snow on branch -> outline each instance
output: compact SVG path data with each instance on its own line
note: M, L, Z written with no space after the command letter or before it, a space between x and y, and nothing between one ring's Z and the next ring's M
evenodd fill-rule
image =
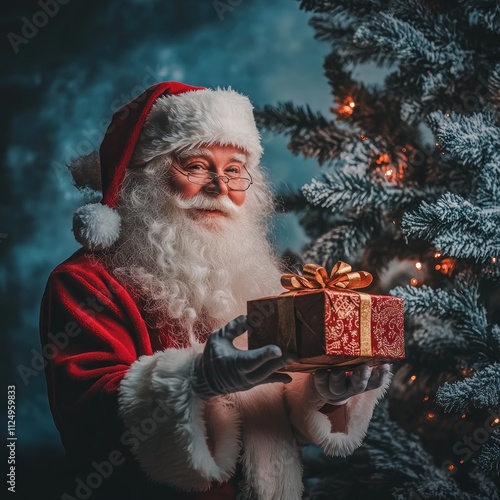
M434 205L423 201L416 211L406 213L403 218L401 224L404 233L408 236L422 238L430 242L443 253L453 257L471 258L479 262L483 262L500 254L500 208L492 209L483 209L474 205L457 194L446 193Z
M469 115L458 114L454 112L448 114L438 111L430 114L428 121L435 133L443 150L454 158L460 160L463 164L475 166L478 171L487 162L495 158L500 161L500 129L495 123L495 113L491 108L488 112L476 113Z
M484 351L490 351L490 342L488 334L488 323L486 310L483 305L479 303L479 291L477 282L470 277L458 276L455 281L455 288L448 292L442 289L434 289L426 285L419 287L395 287L390 294L403 297L405 302L405 313L409 316L421 315L439 318L445 320L451 320L451 323L463 338L467 339L469 343L469 348L475 347L474 351L480 350Z
M314 179L308 184L303 187L303 193L311 204L321 206L339 214L347 211L352 214L360 215L369 210L377 211L385 206L402 202L406 195L402 189L388 183L376 182L365 174L354 172L347 174L340 171L336 171L322 175L322 180Z
M436 396L437 402L448 412L469 411L471 408L496 407L500 405L500 363L496 362L476 371L473 376L453 383L446 382L438 390Z

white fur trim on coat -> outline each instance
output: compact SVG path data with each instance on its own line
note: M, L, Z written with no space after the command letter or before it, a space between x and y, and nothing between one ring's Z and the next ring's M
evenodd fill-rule
M320 446L327 455L344 457L350 455L361 445L366 433L376 404L383 397L389 386L391 377L387 378L386 382L381 388L369 391L350 398L346 404L346 433L340 432L331 432L331 423L328 416L317 410L323 405L314 392L309 380L310 374L296 373L288 373L293 377L293 381L286 385L285 393L290 412L290 421L300 436L307 442Z
M288 419L284 399L284 383L272 383L257 386L247 391L235 393L234 397L243 419L243 450L242 461L245 484L243 493L246 499L257 500L301 500L303 488L302 475L302 466L299 448Z
M210 488L212 482L225 482L233 476L241 446L240 437L240 416L233 402L227 397L216 397L207 401L200 398L194 393L191 383L191 371L193 362L200 350L195 348L181 349L168 349L149 356L143 356L133 363L120 384L119 395L120 413L128 429L137 426L155 430L147 434L147 438L131 448L146 473L155 481L169 484L186 491L201 491Z
M217 89L194 90L177 95L159 97L153 106L147 118L140 136L133 163L142 164L160 155L187 148L195 148L203 145L232 145L244 149L249 155L247 166L252 167L258 164L262 153L259 133L256 126L251 103L247 97L231 89Z

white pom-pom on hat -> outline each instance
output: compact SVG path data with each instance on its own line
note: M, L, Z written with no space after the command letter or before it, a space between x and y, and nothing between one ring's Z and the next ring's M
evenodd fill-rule
M100 203L93 203L79 207L75 212L73 219L73 230L76 240L84 247L90 250L95 251L102 250L109 247L117 241L120 233L121 221L120 216L116 210Z

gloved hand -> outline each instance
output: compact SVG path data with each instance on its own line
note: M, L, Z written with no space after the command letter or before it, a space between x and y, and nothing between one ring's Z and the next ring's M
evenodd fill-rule
M324 403L329 404L337 405L345 403L350 397L381 387L390 375L390 364L385 364L371 368L367 364L356 366L351 374L346 374L346 367L335 367L328 370L322 369L316 371L310 376L311 384L315 393Z
M234 347L232 341L247 330L246 316L240 316L222 328L212 333L207 342L203 352L196 360L193 366L192 377L194 390L202 397L206 397L246 390L260 384L276 382L288 383L292 380L290 376L282 373L273 373L277 370L292 362L295 357L289 354L283 354L278 346L273 345L251 350L241 350Z

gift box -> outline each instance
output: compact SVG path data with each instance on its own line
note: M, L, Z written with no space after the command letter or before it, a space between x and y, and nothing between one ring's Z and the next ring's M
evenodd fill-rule
M284 367L281 371L296 371L307 372L334 366L353 366L363 363L374 365L404 359L404 308L403 299L399 297L367 294L357 290L369 285L373 279L369 273L362 271L353 272L348 264L338 261L329 276L324 268L313 264L305 264L302 275L283 274L282 285L290 291L278 296L266 297L248 302L249 350L271 344L278 345L282 350L296 354L300 360Z

